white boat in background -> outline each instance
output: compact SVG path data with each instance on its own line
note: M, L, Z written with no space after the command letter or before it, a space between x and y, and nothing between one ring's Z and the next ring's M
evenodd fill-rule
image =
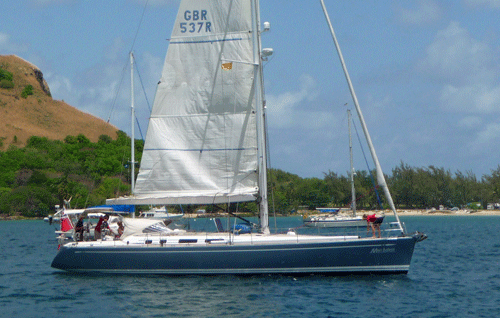
M304 225L308 227L333 228L348 227L355 227L366 226L366 221L360 216L356 216L356 199L354 178L355 172L353 164L352 139L351 132L351 114L350 110L347 110L348 118L349 143L350 163L351 199L351 214L339 214L340 209L322 208L316 208L321 212L326 214L317 215L304 218Z
M183 218L183 214L177 214L169 213L166 207L162 206L163 207L155 208L151 208L150 210L141 212L140 211L139 218L145 218L163 220L179 220Z
M120 239L88 242L71 242L62 246L52 262L52 267L70 272L95 273L191 275L237 274L283 274L408 273L415 244L425 237L421 234L407 235L396 214L396 228L381 238L361 237L357 235L313 235L290 230L284 233L271 234L268 217L266 123L263 78L263 62L272 53L272 49L261 49L260 35L269 30L269 22L261 30L259 0L181 0L152 110L139 173L131 196L109 199L106 204L163 205L189 204L198 205L227 205L238 202L256 202L259 210L260 227L257 233L219 232L183 232L149 231L143 226L129 232L125 218L125 231ZM379 181L381 187L387 187L381 171Z
M308 227L327 228L336 228L353 227L357 227L366 226L367 222L360 216L345 214L340 214L339 211L341 209L336 209L332 212L324 213L324 208L317 208L322 214L311 216L306 216L304 219L304 225Z
M165 225L172 229L183 229L189 227L189 222L187 219L183 219L184 215L176 213L177 214L169 213L167 209L164 205L163 207L155 208L154 207L147 211L140 212L138 219L142 219L157 220L163 221Z

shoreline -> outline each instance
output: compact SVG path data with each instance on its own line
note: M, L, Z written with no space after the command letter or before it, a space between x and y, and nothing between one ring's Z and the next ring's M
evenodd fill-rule
M425 210L419 209L396 209L398 216L454 216L458 215L463 216L500 216L500 210L465 210L450 211L452 210L433 210L429 209ZM386 215L393 215L392 210L384 210L375 212L378 214L383 212ZM357 213L361 215L365 213L368 214L373 214L373 211L362 211L362 210Z
M454 216L458 215L463 216L500 216L500 210L474 210L464 209L455 211L447 210L423 209L396 209L397 214L400 216ZM357 211L358 215L368 214L372 214L376 213L377 215L383 213L388 216L393 215L392 211L387 209L388 210L371 211L361 210ZM304 212L310 215L315 213L310 213Z
M456 215L465 216L500 216L500 210L459 210L455 211L445 210L435 210L427 209L429 210L415 209L397 209L398 216L458 216ZM184 218L210 218L223 217L227 216L227 213L220 213L218 214L210 213L202 214L192 213L190 214L185 214ZM17 215L12 216L6 215L0 215L0 221L21 220L43 220L43 217L36 217L30 218ZM321 214L314 211L300 210L296 213L288 215L275 214L278 217L296 216L298 217L308 215L314 215ZM359 215L376 213L377 215L383 213L388 216L392 215L392 210L374 211L359 210L357 213ZM242 214L241 217L251 217L246 214ZM269 217L273 217L271 214Z
M488 216L500 216L500 210L479 210L475 211L473 210L460 210L456 211L444 210L397 210L398 215L402 216L406 215L410 216L411 215L437 215L441 216L446 215L452 215L475 216L481 216L479 215ZM393 214L390 210L388 214Z

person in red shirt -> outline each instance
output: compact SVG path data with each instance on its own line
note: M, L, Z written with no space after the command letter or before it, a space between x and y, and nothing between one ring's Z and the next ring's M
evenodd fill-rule
M101 236L102 228L103 226L109 229L108 223L107 222L109 218L109 215L105 215L103 218L103 216L99 217L98 223L97 224L94 230L94 234L95 240L101 239L102 238Z
M384 217L385 216L379 217L375 216L377 214L369 215L364 214L363 217L367 222L367 233L369 230L371 226L373 237L374 238L376 238L376 232L377 230L378 234L379 239L381 236L381 232L380 227L383 221Z

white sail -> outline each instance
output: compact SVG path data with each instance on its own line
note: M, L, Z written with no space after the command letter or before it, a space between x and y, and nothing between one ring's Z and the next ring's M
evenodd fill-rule
M255 200L258 188L254 69L252 45L252 14L250 2L240 0L222 1L188 0L181 3L170 41L150 120L139 173L134 191L134 197L119 202L158 204L203 204Z

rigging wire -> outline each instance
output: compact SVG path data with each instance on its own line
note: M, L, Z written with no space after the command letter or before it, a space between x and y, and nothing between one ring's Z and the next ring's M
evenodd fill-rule
M141 127L140 128L140 124L137 117L135 117L136 122L141 136L141 138L144 142L144 138Z
M274 184L273 180L274 174L272 171L270 147L269 137L267 132L268 130L267 116L267 112L264 111L265 138L266 142L267 159L268 163L267 168L268 168L269 176L269 182L271 185L271 199L272 205L273 215L275 226L275 231L277 231L277 225L276 210L275 205L274 188Z
M114 110L118 96L118 94L121 88L125 75L124 75L128 65L128 57L122 70L122 73L120 81L118 86L115 92L115 96L112 103L111 109L108 116L107 121L108 124L110 121L110 119Z
M144 5L140 20L131 47L130 52L133 52L134 47L141 27L149 0L146 0L145 4ZM137 63L133 63L137 71L144 94L146 96L146 100L148 107L148 108L151 113L151 108L150 108L148 99L147 98L142 80L142 79L140 75L139 70L137 66ZM144 138L138 119L136 115L135 118L142 140L144 140ZM135 123L131 123L132 125ZM133 91L132 94L134 93Z
M113 100L110 112L107 119L107 123L109 123L113 112L115 108L118 97L118 94L121 89L122 84L125 77L125 72L128 68L129 60L128 55L123 67L120 81L118 86L115 92L115 96ZM142 23L145 13L149 0L146 0L136 32L133 40L129 53L133 51ZM123 175L124 169L124 164L123 162L125 158L125 150L123 154L122 166L122 170L119 175ZM142 137L143 139L142 131L138 121L136 117L137 124ZM135 125L132 122L131 125ZM141 83L142 85L142 80ZM135 163L130 163L133 164Z
M369 176L370 174L370 179L372 182L379 206L382 207L381 199L377 190L378 186L376 184L372 174L372 170L370 168L364 149L356 126L353 120L352 121L353 125L355 129L357 138L366 163L368 170Z
M133 40L132 45L130 51L131 52L132 52L138 35L145 13L149 0L147 0L145 3L142 13L137 30Z
M146 100L146 104L147 104L149 110L149 114L151 114L151 109L143 83L142 78L139 71L137 63L134 63L135 68L139 77L142 89L143 92ZM144 138L140 124L138 119L136 115L135 118L141 137L141 138L144 142Z
M109 123L113 112L115 108L116 102L118 98L118 93L121 89L122 84L125 76L125 72L128 67L129 62L128 55L127 58L124 64L120 81L118 86L115 92L115 96L112 103L111 109L108 116L107 121L107 123ZM146 0L136 32L129 52L132 52L134 47L141 27L149 0ZM142 78L141 80L141 85L142 83ZM141 132L141 137L142 135L142 130ZM142 84L143 88L145 87ZM139 125L139 129L140 131L140 127ZM148 106L149 108L149 103Z
M135 69L136 67L137 72L140 82L141 86L143 90L145 99L148 107L149 112L151 113L151 107L145 91L145 89L139 69L137 63L134 63Z

